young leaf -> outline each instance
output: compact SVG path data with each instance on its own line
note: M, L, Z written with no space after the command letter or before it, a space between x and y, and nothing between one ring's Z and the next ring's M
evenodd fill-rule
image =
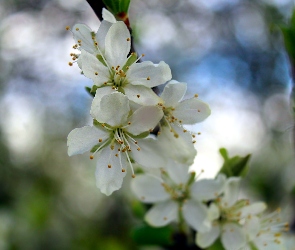
M223 173L224 174L228 177L231 177L236 176L236 177L240 176L244 177L247 174L248 170L248 162L250 158L251 155L250 154L245 156L246 157L235 156L231 158L228 157L228 153L226 149L225 148L221 148L220 151L220 153L224 159L224 163L219 173Z
M130 2L130 0L103 0L103 2L112 13L117 17L122 18L122 16L127 15Z

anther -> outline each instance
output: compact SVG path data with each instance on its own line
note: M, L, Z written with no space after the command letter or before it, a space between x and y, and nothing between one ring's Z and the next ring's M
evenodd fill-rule
M65 28L66 30L70 30L70 26L66 26Z
M197 142L195 140L191 142L193 143L193 144Z
M131 125L131 122L129 120L128 125Z
M132 178L135 178L135 174L132 174Z
M199 110L198 108L198 112L202 112Z
M79 40L76 42L80 43L83 41Z
M73 63L71 62L68 63L69 66L73 66Z
M79 31L79 28L77 26L76 31Z
M140 96L141 95L137 94L137 98L140 98Z
M125 39L128 41L130 41L130 38Z
M108 164L108 168L111 168L111 166L112 165Z
M98 75L98 72L95 72L95 75Z
M90 155L90 158L91 160L95 158L94 157L93 155Z
M126 170L123 168L121 171L124 173Z
M143 57L146 55L144 54L140 55Z
M137 151L140 151L142 149L138 148L137 147Z
M147 80L150 80L150 77L147 77Z
M198 96L198 94L196 94L193 96L197 98Z
M199 135L201 135L201 132L196 133Z
M185 133L188 131L185 129L182 131Z
M101 138L97 141L102 142L102 139Z

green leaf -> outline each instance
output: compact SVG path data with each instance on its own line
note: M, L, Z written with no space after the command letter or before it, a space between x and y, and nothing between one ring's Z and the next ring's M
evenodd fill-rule
M127 14L128 12L130 1L131 0L103 0L103 2L107 7L115 16L120 18L122 15L123 14Z
M132 230L131 235L131 236L135 243L139 245L160 245L164 246L171 245L172 243L172 239L173 229L169 226L158 228L151 227L145 224L137 227Z
M235 177L233 176L239 177L239 176L243 177L247 174L249 166L248 167L248 162L251 156L250 154L246 155L245 157L235 156L231 158L229 158L227 150L224 148L219 149L220 153L224 159L224 163L219 173L223 173L224 174L228 177Z

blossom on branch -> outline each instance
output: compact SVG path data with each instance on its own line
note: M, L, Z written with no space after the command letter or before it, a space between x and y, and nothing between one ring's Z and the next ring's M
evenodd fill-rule
M215 197L215 193L222 187L225 179L222 175L215 180L212 180L211 186L201 185L202 180L194 182L195 173L189 173L188 170L189 166L184 164L177 163L171 160L163 172L161 178L146 174L140 175L136 179L132 180L131 185L132 190L138 198L145 203L155 203L145 216L145 220L152 226L159 227L164 226L172 222L184 223L185 222L194 229L201 232L207 232L211 227L211 223L208 216L208 209L205 202Z
M98 154L96 174L97 186L104 193L108 195L121 187L123 179L126 174L126 167L129 165L131 169L133 178L134 176L133 163L136 162L141 165L147 167L162 167L165 162L165 158L158 154L159 148L154 138L146 138L157 124L163 115L162 111L154 106L144 106L133 112L130 108L128 98L122 94L117 92L105 96L101 98L95 97L93 101L94 108L91 109L91 114L94 120L94 126L86 126L82 128L77 128L70 132L68 136L68 155L81 154L88 151L92 151L91 159L93 159L95 154ZM100 102L100 109L95 108L96 102Z

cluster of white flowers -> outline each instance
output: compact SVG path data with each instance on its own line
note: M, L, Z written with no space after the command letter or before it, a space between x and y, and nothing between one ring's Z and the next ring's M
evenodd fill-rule
M288 224L280 221L278 210L271 214L267 215L262 214L266 208L266 204L262 202L258 202L250 204L248 200L242 199L238 199L239 189L241 178L237 177L226 178L223 174L219 174L216 179L203 179L195 181L195 172L189 173L189 166L170 161L166 168L162 170L161 177L148 174L142 174L132 181L132 189L138 199L145 203L156 203L145 215L145 221L152 226L159 227L164 226L172 222L184 223L197 231L195 242L200 248L206 248L210 246L220 237L223 246L226 250L259 249L282 249L281 238L281 232L288 230Z
M115 17L104 8L103 13L103 19L96 33L90 30L86 25L78 24L73 27L72 31L76 44L72 47L80 52L71 54L72 58L79 66L85 76L93 81L93 85L90 91L94 96L90 111L94 125L73 129L68 136L68 155L72 155L90 152L90 159L97 158L96 179L97 186L104 194L109 195L120 188L129 166L133 177L135 177L135 164L145 169L154 168L161 170L161 175L155 176L146 173L138 176L131 181L132 190L142 202L155 204L144 217L151 226L160 227L176 221L183 229L187 225L197 231L196 244L203 248L210 246L219 236L223 245L227 250L254 246L259 249L266 244L279 243L280 232L285 225L279 223L270 216L266 217L261 215L266 208L265 204L261 202L250 205L248 200L237 200L240 178L236 177L227 178L221 174L215 179L205 179L195 181L195 173L189 173L189 167L193 162L196 155L194 144L196 135L185 129L182 125L199 123L210 115L210 108L195 95L189 99L183 100L187 87L186 83L182 83L172 80L171 70L167 64L163 62L157 64L147 61L139 62L143 55L138 58L135 52L130 53L131 45L131 38L130 33L124 22L116 21ZM159 97L151 88L167 83ZM158 131L156 136L151 132Z

